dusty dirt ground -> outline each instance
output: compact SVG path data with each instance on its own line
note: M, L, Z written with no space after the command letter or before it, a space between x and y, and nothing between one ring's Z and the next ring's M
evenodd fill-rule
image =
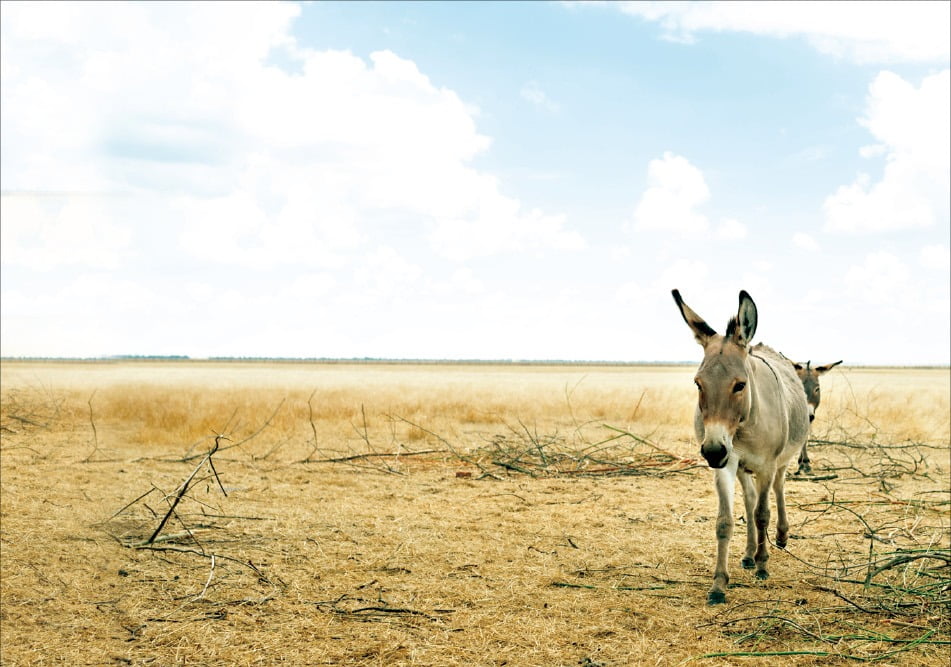
M715 500L710 471L698 462L690 431L692 368L295 367L128 364L49 365L3 362L0 476L0 638L3 664L557 665L774 664L778 657L795 664L947 665L951 652L951 527L949 521L948 371L871 371L831 376L811 453L817 478L786 483L792 538L786 550L771 547L770 580L758 581L739 566L746 521L739 501L727 604L705 604L713 567Z

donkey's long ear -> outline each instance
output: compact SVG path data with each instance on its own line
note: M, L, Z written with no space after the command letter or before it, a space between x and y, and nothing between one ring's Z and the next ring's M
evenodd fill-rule
M843 363L841 359L839 361L829 364L822 366L818 366L814 368L815 372L820 375L827 372L836 366Z
M672 294L684 320L693 332L696 340L700 345L705 347L710 338L716 335L716 331L711 328L707 323L688 306L684 302L678 290L673 288Z
M728 332L739 346L744 347L748 346L754 336L757 326L757 309L755 304L750 296L745 290L741 290L739 294L739 306L736 318L736 326L732 326Z

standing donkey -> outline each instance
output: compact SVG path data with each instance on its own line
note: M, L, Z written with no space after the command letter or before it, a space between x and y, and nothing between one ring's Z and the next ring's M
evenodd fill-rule
M822 366L811 367L809 360L804 364L797 362L792 363L803 385L807 401L810 425L815 418L816 411L820 402L820 394L819 377L841 363L842 359L833 363ZM812 471L807 449L807 443L804 443L798 459L798 468L795 475L809 475Z
M750 342L757 328L757 307L747 292L740 291L738 314L728 323L725 335L720 335L682 301L679 291L674 289L672 295L685 321L704 350L704 358L694 378L699 393L694 424L702 455L714 470L719 506L716 526L717 556L712 588L707 595L709 605L726 602L725 590L729 580L727 557L734 524L733 501L736 477L740 479L746 509L747 545L741 564L746 569L756 568L755 575L759 580L768 578L767 530L770 518L769 491L771 486L776 496L777 522L776 545L782 549L787 543L789 526L785 508L784 487L786 466L801 451L809 432L808 409L802 384L789 361L765 345L750 350Z

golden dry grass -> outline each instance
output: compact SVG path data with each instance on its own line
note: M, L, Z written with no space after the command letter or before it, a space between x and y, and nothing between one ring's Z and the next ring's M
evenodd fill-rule
M4 363L1 364L0 628L3 664L236 664L485 665L772 664L779 653L798 664L845 664L863 660L898 665L946 665L949 657L949 420L949 370L838 369L823 380L823 401L814 430L813 466L835 479L787 483L793 539L786 551L772 549L770 580L760 583L738 567L744 520L738 516L729 604L712 608L704 604L713 566L715 499L708 469L694 465L692 367L591 367L218 363ZM180 484L197 468L198 474L152 549L136 548L156 529ZM213 460L227 498L203 460L216 432L227 436Z

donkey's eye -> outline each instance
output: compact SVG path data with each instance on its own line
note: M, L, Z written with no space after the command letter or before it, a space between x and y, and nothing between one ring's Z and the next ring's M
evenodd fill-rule
M744 390L746 386L746 382L737 382L734 384L733 391L734 393L738 393Z
M695 385L698 390L702 392L702 388L699 382L695 381Z

